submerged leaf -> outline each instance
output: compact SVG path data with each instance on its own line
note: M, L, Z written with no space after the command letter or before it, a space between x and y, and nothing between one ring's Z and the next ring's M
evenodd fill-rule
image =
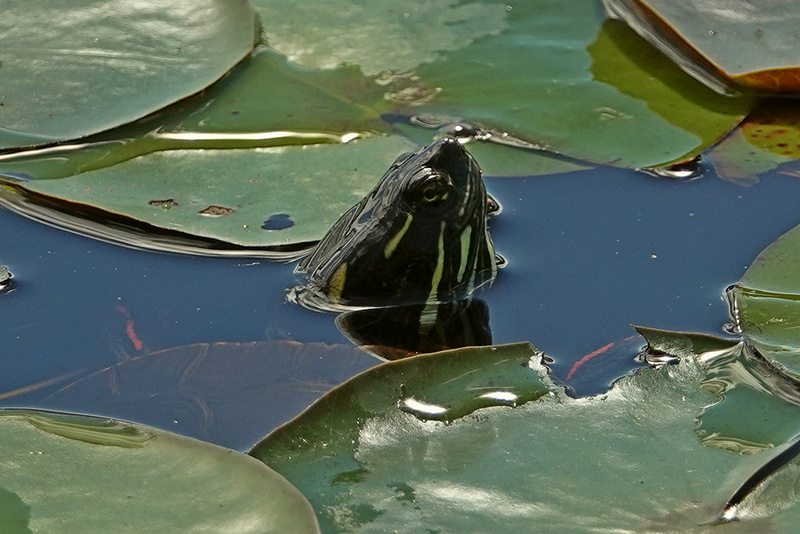
M125 419L132 419L232 448L247 448L260 438L268 428L275 428L301 411L321 395L358 372L375 364L376 360L351 345L304 344L291 341L264 341L247 343L200 343L167 349L136 357L99 371L68 385L36 404L43 407L90 413ZM265 411L270 404L277 407Z
M719 144L703 156L713 163L720 176L735 181L753 182L758 180L758 176L787 162L800 159L800 107L795 101L786 99L771 99L762 102L744 121Z
M0 490L0 517L4 530L17 525L15 532L111 532L125 530L144 532L286 532L309 533L318 532L313 512L301 494L284 479L258 462L233 451L152 428L84 416L25 410L1 410L0 415L0 447L3 451L3 478Z
M250 452L295 483L313 504L324 532L366 532L390 530L400 524L408 531L494 531L499 523L510 532L526 532L532 523L541 531L585 532L589 524L594 532L645 531L705 531L754 472L784 449L743 456L699 444L694 432L694 417L715 397L701 386L705 373L694 358L622 379L606 395L585 399L570 399L548 380L546 368L535 359L515 369L520 376L536 376L546 394L512 409L500 406L485 408L444 424L402 410L409 373L415 374L414 396L425 400L428 387L461 377L493 372L492 348L485 348L483 366L465 366L454 357L463 353L450 351L406 359L370 370L326 395L295 420L268 436ZM799 513L791 487L774 483L775 477L767 477L756 485L775 500L768 504L753 491L748 492L735 516L743 522L727 526L741 531L794 525ZM424 380L426 367L437 370L435 378ZM461 395L474 399L474 387L467 387Z
M204 0L187 2L139 0L61 0L44 3L3 0L0 4L0 45L3 55L0 71L3 81L3 92L0 104L0 147L16 147L80 137L124 124L201 90L215 81L250 52L258 39L257 20L251 4L242 0Z

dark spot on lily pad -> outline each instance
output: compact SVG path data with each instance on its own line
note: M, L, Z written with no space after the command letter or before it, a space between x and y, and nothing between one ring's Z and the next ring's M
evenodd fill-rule
M398 500L412 502L416 502L416 498L414 489L405 482L392 482L386 486L394 489L396 494L395 497Z
M206 208L198 212L200 215L212 217L221 217L235 212L235 209L215 205L211 205Z
M347 485L354 484L365 481L370 471L362 468L351 471L343 472L336 475L331 481L331 485L334 486L342 484Z
M174 199L170 198L169 199L157 200L151 200L147 203L152 206L159 206L165 209L168 209L179 205Z
M274 231L286 229L294 226L294 222L288 214L280 213L278 214L270 215L265 221L261 228L270 231Z

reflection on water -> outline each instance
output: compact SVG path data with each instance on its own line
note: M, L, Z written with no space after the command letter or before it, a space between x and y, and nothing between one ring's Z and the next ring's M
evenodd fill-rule
M395 360L411 354L426 353L468 346L483 346L492 344L488 306L480 299L467 299L461 301L440 303L432 307L424 304L355 310L340 314L336 319L336 325L353 343L370 353L385 360Z
M499 261L487 228L487 215L501 212L499 202L487 195L478 164L459 142L451 138L442 138L416 152L400 155L385 173L374 189L336 221L320 242L295 269L307 278L307 284L291 289L287 300L317 311L347 311L337 318L336 324L354 343L382 359L393 360L409 355L466 346L491 344L487 306L484 302L470 298L477 289L492 282L496 275Z

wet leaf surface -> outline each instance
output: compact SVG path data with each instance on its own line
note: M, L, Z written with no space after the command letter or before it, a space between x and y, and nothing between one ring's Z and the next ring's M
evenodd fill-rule
M35 180L18 186L43 195L93 207L161 228L247 247L277 247L318 241L340 215L371 190L397 155L414 147L400 137L375 137L345 144L246 150L176 150L150 154L113 166L57 180ZM287 213L294 222L293 226L279 230L263 229L265 219L276 213Z
M500 522L510 531L526 531L533 521L542 530L585 533L588 524L596 532L627 530L708 532L738 488L763 466L786 450L785 444L756 454L740 455L700 444L695 433L695 419L705 407L719 399L705 388L707 377L699 359L688 354L678 363L619 380L606 395L579 399L569 398L550 381L538 355L523 345L492 348L472 350L475 357L467 362L464 351L448 351L394 362L369 371L335 389L293 421L264 438L250 453L276 469L303 491L316 510L323 532L354 532L384 530L400 524L409 529L489 531ZM436 369L436 376L415 385L413 398L425 402L431 389L463 376L492 376L497 354L503 351L529 360L513 372L538 383L540 393L513 408L500 405L477 410L446 424L404 409L410 376L428 377L424 369ZM758 490L737 501L739 522L725 528L743 532L766 528L784 529L798 519L793 492L783 479L797 468L792 462L788 468L759 482ZM474 398L475 387L457 387L453 391L465 398ZM739 407L730 407L743 420ZM699 346L710 345L704 337Z
M800 337L798 333L800 325L800 279L797 272L800 261L800 228L796 227L779 238L760 253L737 284L729 289L728 295L735 324L746 340L768 359L795 377L800 375Z
M1 440L3 455L3 479L0 491L0 520L8 532L106 532L128 529L134 531L187 531L286 532L309 533L318 532L313 512L301 494L281 477L258 462L240 453L145 426L84 416L25 410L1 410L0 414Z
M261 46L222 80L197 95L127 125L75 141L0 155L0 173L53 200L60 199L129 217L146 224L236 246L267 247L294 245L317 239L334 211L342 212L351 199L335 198L327 206L305 201L319 198L303 179L273 183L282 193L269 192L270 202L257 196L245 207L236 198L249 193L238 182L252 177L257 155L210 158L205 150L262 148L334 143L399 131L422 144L443 133L467 138L487 174L528 175L585 169L587 162L637 167L663 164L696 154L734 126L752 105L750 99L719 97L673 67L626 27L604 18L590 0L565 8L549 0L511 8L490 2L438 5L414 2L395 12L381 4L358 6L295 4L290 12L272 1L256 2L269 49ZM351 153L350 148L330 152L323 163L305 157L282 163L288 175L309 171L327 174L331 187L326 193L353 190L350 170L382 162L383 149ZM216 194L190 203L162 187L164 180L208 185L210 172L234 198ZM262 225L270 214L287 213L295 224L280 231ZM66 177L68 183L39 185L38 179ZM170 209L154 210L149 201L171 200ZM295 211L314 206L313 222ZM121 189L135 190L136 199L120 199ZM438 125L434 131L419 126L421 118ZM424 27L437 28L424 39L416 38ZM449 131L459 124L474 133ZM199 222L198 213L217 220ZM155 151L170 151L172 155L147 155ZM47 220L47 209L33 215ZM346 30L355 23L364 31Z
M701 386L716 396L718 401L704 408L698 418L697 433L702 444L739 453L752 453L789 443L800 433L800 419L800 382L783 373L746 342L695 333L673 332L640 327L635 327L649 342L648 362L675 361L681 359L697 359L706 373Z
M158 150L245 148L340 143L357 137L387 131L371 105L382 101L381 88L350 66L328 71L316 71L291 64L278 52L259 46L220 81L198 94L169 106L153 114L116 129L43 149L23 150L0 155L0 172L7 175L40 179L60 178L114 164Z
M664 164L699 153L732 128L751 107L751 98L722 98L683 74L619 22L604 20L595 3L584 0L569 6L549 1L511 6L486 2L363 6L301 2L293 5L257 0L267 42L218 83L195 96L119 128L31 152L0 154L0 171L14 184L74 214L105 213L153 236L173 232L251 251L301 246L320 237L335 219L372 187L396 155L439 134L463 136L488 174L528 176L578 170L597 163L637 167ZM511 531L529 531L531 524L553 531L701 530L732 508L741 522L723 527L735 531L790 531L796 523L797 384L774 363L797 365L794 253L798 246L781 241L778 255L763 254L734 290L737 316L745 341L641 329L658 353L652 363L681 362L622 379L605 395L575 400L554 384L531 345L463 349L380 366L331 391L295 420L269 435L252 453L294 481L312 501L326 532L384 530L494 531L500 522ZM306 364L292 351L287 369L272 360L274 343L193 344L138 357L87 377L47 399L56 405L142 420L238 447L274 424L273 393L302 388L295 411L339 381L305 379ZM780 106L763 106L713 151L719 172L744 179L794 157L795 117ZM31 499L4 484L0 491L0 510L10 510L6 524L33 525ZM113 433L116 446L146 429L97 434L74 422L59 426L61 439L78 436L92 447ZM0 130L0 139L15 145L45 142L50 137ZM230 485L254 498L273 492L234 481ZM593 351L569 371L589 374ZM331 360L326 378L352 375ZM330 353L305 345L305 354L325 360ZM216 473L218 485L238 472Z
M0 39L4 53L0 73L3 79L3 96L0 108L0 147L16 147L81 137L127 123L201 90L215 81L250 52L258 39L256 15L251 5L243 1L204 0L200 2L171 2L88 0L27 4L6 0L1 4Z

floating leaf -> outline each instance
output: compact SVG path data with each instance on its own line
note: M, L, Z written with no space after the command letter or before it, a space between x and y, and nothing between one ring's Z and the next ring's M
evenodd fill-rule
M83 205L91 206L112 214L142 222L157 228L171 230L245 247L285 247L319 240L340 215L370 191L397 156L414 148L411 144L399 137L376 137L339 145L325 145L244 150L178 150L154 153L113 166L57 180L40 180L16 184L17 188ZM295 225L281 230L263 229L265 221L276 213L289 215Z
M362 370L376 364L376 360L350 345L303 344L291 341L263 341L247 343L203 343L181 346L135 357L87 376L63 388L37 404L44 407L97 414L124 419L132 419L232 448L249 447L270 428L274 428L301 411L325 392ZM276 408L264 410L270 404Z
M800 227L795 227L774 242L760 253L737 284L731 287L728 294L735 323L747 341L766 357L796 377L800 376L800 294Z
M0 42L3 52L0 74L4 80L0 105L0 147L15 147L80 137L127 123L201 90L215 81L250 52L258 39L256 16L248 1L208 0L184 2L113 0L63 0L45 3L26 3L4 0L0 4Z
M457 128L453 131L448 132L447 135L457 138L466 145L469 151L480 164L485 176L517 176L522 177L551 175L589 169L593 167L586 162L544 150L522 149L504 145L493 141L485 142L468 132L475 129L467 127L467 133L460 136ZM430 128L410 124L407 117L402 117L402 122L398 121L393 123L394 128L421 145L429 143L431 136Z
M726 98L714 93L671 66L660 55L631 32L613 23L604 24L593 1L571 2L567 10L564 3L544 0L511 6L503 32L478 39L459 50L442 53L441 58L418 65L407 78L400 78L394 83L406 85L386 94L395 101L399 113L453 117L452 122L476 123L518 139L585 161L632 167L654 166L684 159L700 152L727 132L747 113L752 103L750 98ZM501 135L494 135L494 141L509 142ZM491 162L483 162L491 174Z
M344 64L358 65L367 76L408 72L423 63L435 60L447 51L456 51L483 37L500 33L507 25L505 4L491 2L470 2L465 4L452 0L446 2L433 4L424 0L407 0L400 6L385 1L354 4L349 2L328 2L321 4L312 0L301 0L292 3L291 11L286 9L286 4L276 0L254 0L253 4L265 22L264 34L268 45L286 54L291 61L310 67L328 69Z
M756 181L758 176L786 162L800 159L800 107L796 102L786 99L770 99L763 102L732 132L724 140L705 155L714 165L720 176L728 179L750 182Z
M261 45L221 80L201 93L167 107L154 114L114 130L69 143L64 143L44 149L39 148L0 155L0 173L37 179L59 178L115 164L153 151L198 148L243 148L344 142L361 136L387 131L377 112L367 104L382 102L382 90L350 66L328 71L318 71L290 64L284 56Z
M695 359L700 362L705 374L701 384L704 389L714 394L718 401L702 409L696 430L702 444L740 453L751 453L782 445L791 441L800 433L800 384L783 373L744 342L702 334L666 331L648 328L635 327L647 339L649 346L648 360L669 357L680 359Z
M722 178L745 185L751 185L759 180L759 176L777 167L783 163L791 161L790 157L766 151L752 145L747 139L742 129L737 128L703 156L712 163L718 175Z
M702 447L695 436L694 417L716 398L702 387L704 373L695 358L619 380L608 394L593 398L571 399L552 384L537 357L523 365L519 360L508 369L541 393L513 408L495 405L445 423L434 420L434 390L452 379L470 378L474 383L453 388L453 398L476 399L476 392L493 390L510 380L492 380L498 353L525 354L525 345L470 350L474 358L467 360L463 350L413 357L374 368L328 393L299 417L268 436L250 452L298 485L314 506L323 532L369 532L390 530L401 524L406 531L494 531L499 523L509 532L525 532L534 524L541 531L585 532L588 524L596 532L643 531L706 531L752 474L786 450L786 446L750 455L738 455L716 448ZM726 527L745 531L792 528L800 514L792 488L779 476L791 476L794 464L758 482L757 489L739 497L735 516L743 521ZM407 410L409 397L419 401L420 410ZM476 377L489 377L483 390Z
M37 150L0 155L0 170L25 197L4 191L5 205L38 219L117 242L171 251L228 253L230 247L294 249L318 238L337 216L369 189L360 171L370 167L370 185L396 156L410 147L397 139L371 140L357 157L344 148L316 159L301 150L275 151L270 157L281 170L280 181L270 173L269 187L260 177L262 153L181 151L192 148L237 148L342 142L398 128L408 134L423 116L445 129L463 123L479 133L472 144L487 175L527 175L583 169L583 160L635 167L656 165L695 154L733 126L750 107L749 99L724 99L656 61L661 58L624 27L604 22L591 0L567 8L551 0L511 7L487 1L436 5L412 2L400 12L392 5L344 6L333 4L322 10L310 1L292 5L292 17L282 4L261 0L258 9L266 25L265 38L277 51L261 48L214 88L137 122L75 142L64 143ZM357 15L376 24L357 39L336 20ZM86 219L106 221L108 227L139 224L137 236L87 223ZM282 213L294 224L275 228L266 222ZM324 174L328 177L324 191L303 180ZM58 185L37 183L36 178L70 177ZM426 24L439 29L421 40L418 28ZM186 244L165 246L164 231L173 232L169 237ZM432 133L417 131L414 138L427 141ZM281 51L307 66L291 65ZM129 161L139 155L170 150L171 154L150 155ZM192 245L192 235L211 244ZM310 19L320 23L309 32ZM187 190L198 189L187 201ZM557 153L542 156L542 148ZM57 215L41 205L61 210Z
M800 91L800 68L797 61L796 30L800 17L794 10L787 10L784 1L765 0L755 3L745 0L696 0L692 2L676 2L668 0L604 0L607 11L625 21L639 33L657 46L686 71L716 90L726 92L725 82L731 81L741 86L759 91L784 93Z
M302 495L283 478L253 459L234 451L148 427L84 416L25 410L2 410L0 414L0 442L3 453L3 478L0 490L0 521L5 529L17 524L17 532L61 532L104 533L125 530L141 532L286 532L309 533L318 532L313 512Z

